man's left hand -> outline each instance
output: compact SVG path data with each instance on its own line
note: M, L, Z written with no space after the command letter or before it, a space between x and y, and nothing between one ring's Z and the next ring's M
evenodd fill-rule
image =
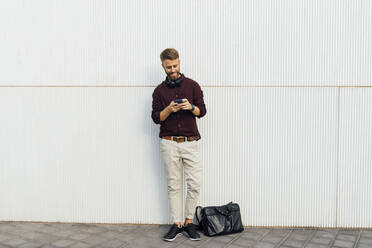
M186 110L191 110L192 108L192 104L186 99L182 99L183 101L183 103L179 104L179 107L181 107L181 109Z

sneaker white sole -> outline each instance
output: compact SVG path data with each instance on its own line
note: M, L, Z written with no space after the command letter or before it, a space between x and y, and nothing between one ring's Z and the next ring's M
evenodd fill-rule
M200 238L195 238L195 239L190 237L187 233L187 237L192 241L200 241Z
M200 241L200 238L195 238L197 239L188 238L192 241Z
M182 235L182 233L178 233L173 239L169 239L163 238L163 240L168 241L170 242L175 240L178 236Z

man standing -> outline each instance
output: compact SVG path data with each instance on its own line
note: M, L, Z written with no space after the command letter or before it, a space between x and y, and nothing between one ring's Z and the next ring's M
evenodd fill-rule
M200 240L200 236L196 231L196 227L192 222L194 215L196 206L200 191L200 183L202 171L202 164L199 152L199 142L200 136L197 126L195 117L202 118L206 113L206 109L203 97L203 93L198 83L180 73L180 63L178 51L172 48L167 48L160 55L163 69L167 75L165 80L155 88L153 93L152 112L152 118L155 123L160 125L161 151L167 172L168 180L168 196L170 204L171 214L174 223L167 234L162 238L167 241L172 241L185 230L191 240ZM185 209L185 220L182 227L182 208L181 203L182 191L181 164L182 162L187 188L187 193Z

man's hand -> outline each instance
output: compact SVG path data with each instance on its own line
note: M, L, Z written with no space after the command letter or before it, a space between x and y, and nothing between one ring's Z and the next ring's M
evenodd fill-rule
M177 112L181 109L180 104L178 104L173 101L171 103L160 112L160 121L165 121L171 113Z
M177 105L182 109L185 110L190 110L192 109L192 105L186 98L181 100L183 100L183 103Z
M178 112L181 108L181 106L180 108L181 104L178 104L173 101L167 106L167 107L170 113Z

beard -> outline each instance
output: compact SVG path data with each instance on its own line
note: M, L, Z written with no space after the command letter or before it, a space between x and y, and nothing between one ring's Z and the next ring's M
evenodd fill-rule
M178 72L170 73L168 75L169 78L174 80L178 78L179 78L180 74L180 72L176 71Z

